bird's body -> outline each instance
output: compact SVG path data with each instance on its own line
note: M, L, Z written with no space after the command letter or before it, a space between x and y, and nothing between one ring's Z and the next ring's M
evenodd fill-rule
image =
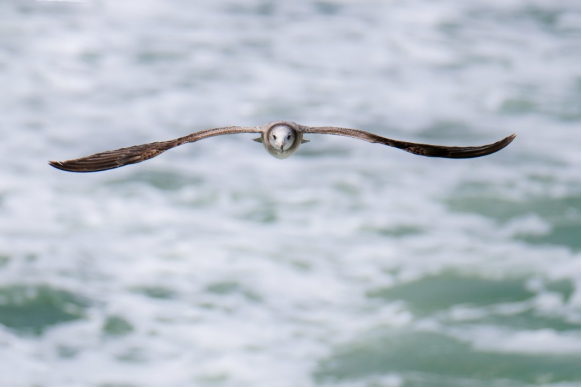
M261 137L253 140L262 142L267 152L278 159L286 159L295 153L301 144L310 141L303 139L303 134L327 134L351 137L373 143L378 143L401 149L414 154L431 157L452 158L472 158L488 155L504 148L514 139L515 135L511 135L497 142L483 146L469 147L455 147L414 143L394 140L360 130L336 127L310 127L287 121L278 121L254 127L238 127L238 126L218 128L200 131L177 139L140 145L103 152L81 158L61 162L55 161L49 161L50 165L58 169L74 172L92 172L112 169L144 161L182 144L195 142L210 137L221 135L241 133L260 133Z
M295 153L301 144L308 141L302 138L303 133L297 126L297 124L291 122L287 122L284 124L279 124L271 126L268 130L261 134L260 138L255 139L263 144L268 153L278 159L286 159Z

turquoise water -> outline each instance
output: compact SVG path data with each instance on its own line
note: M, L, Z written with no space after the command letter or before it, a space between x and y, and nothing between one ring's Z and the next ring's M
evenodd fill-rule
M317 1L261 1L187 2L86 0L77 2L0 1L0 352L0 385L320 386L580 386L580 4L573 1ZM45 162L74 158L109 149L182 136L201 129L231 125L256 125L282 118L304 124L354 127L402 140L449 145L480 145L517 133L516 141L498 154L472 160L429 159L352 139L315 135L290 160L272 159L250 134L220 137L177 148L145 163L96 174L69 174L50 168Z

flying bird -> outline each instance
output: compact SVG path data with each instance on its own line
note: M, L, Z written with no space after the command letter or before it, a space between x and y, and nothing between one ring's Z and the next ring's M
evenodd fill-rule
M337 127L310 127L287 121L279 121L253 127L244 127L236 126L217 128L199 131L173 140L138 145L115 150L102 152L76 159L64 161L49 161L50 165L61 170L73 172L92 172L108 170L148 160L172 148L188 143L192 143L207 138L222 135L244 133L259 133L260 137L252 140L262 143L267 151L277 159L286 159L295 153L300 145L309 141L302 138L304 134L324 134L344 136L366 141L372 143L377 143L401 149L414 154L430 157L453 158L473 158L492 154L504 148L516 138L514 134L489 145L460 147L423 144L394 140L360 130Z

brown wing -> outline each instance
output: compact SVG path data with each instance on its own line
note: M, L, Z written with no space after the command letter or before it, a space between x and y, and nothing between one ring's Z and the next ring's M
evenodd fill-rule
M61 162L55 161L49 161L50 165L61 170L73 172L93 172L113 169L127 165L141 162L154 157L170 149L183 144L195 142L210 137L221 135L241 133L254 133L261 132L260 128L252 127L243 127L234 126L230 127L216 128L197 132L177 139L160 142L156 142L124 148L112 151L107 151L76 159Z
M488 155L496 152L502 149L512 142L516 135L514 134L494 143L481 146L470 146L466 147L444 146L414 143L395 140L383 137L367 132L353 129L334 127L304 127L302 129L304 133L313 133L337 135L350 137L374 143L378 143L401 149L414 154L430 157L455 158L473 158Z

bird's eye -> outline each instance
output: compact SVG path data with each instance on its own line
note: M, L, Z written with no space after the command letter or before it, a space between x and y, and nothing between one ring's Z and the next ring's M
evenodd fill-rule
M289 136L288 134L287 139L290 139L290 135Z
M273 139L277 140L275 139L277 139L276 135L273 135Z

